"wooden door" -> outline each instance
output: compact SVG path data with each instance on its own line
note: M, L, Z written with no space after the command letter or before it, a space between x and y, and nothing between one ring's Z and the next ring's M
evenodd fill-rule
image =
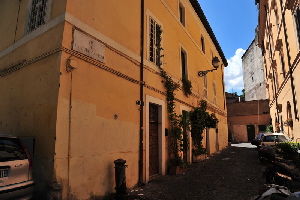
M158 110L159 106L155 104L150 104L149 107L149 152L149 173L150 177L154 175L159 174L159 152L158 133L159 122L158 119Z
M255 139L255 129L254 125L247 125L247 131L248 137L248 141L253 141L251 140Z

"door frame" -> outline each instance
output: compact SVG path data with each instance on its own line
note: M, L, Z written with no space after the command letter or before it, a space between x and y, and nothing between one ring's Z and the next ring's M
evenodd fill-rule
M164 175L165 175L166 171L166 157L165 159L166 153L166 149L165 145L166 141L165 136L165 106L166 102L163 100L147 95L146 96L146 105L145 103L146 111L146 124L145 131L146 129L145 142L145 165L144 163L145 169L145 182L149 182L149 165L150 167L149 158L149 109L149 105L150 103L158 105L158 117L159 125L158 129L159 157L159 174Z

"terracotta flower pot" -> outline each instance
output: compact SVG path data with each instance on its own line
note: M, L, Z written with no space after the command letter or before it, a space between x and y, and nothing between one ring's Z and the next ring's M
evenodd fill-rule
M182 170L181 166L170 166L169 169L169 174L174 175L181 174L183 172L183 168Z

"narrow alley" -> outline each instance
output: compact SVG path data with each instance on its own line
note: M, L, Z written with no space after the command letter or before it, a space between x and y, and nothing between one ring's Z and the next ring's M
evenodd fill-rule
M148 183L143 187L132 192L131 195L140 199L163 200L175 199L220 200L249 200L257 196L259 189L264 183L264 178L262 175L263 164L260 163L257 151L255 147L246 143L236 145L234 144L217 153L200 163L193 163L183 174L177 175L168 175L156 178Z

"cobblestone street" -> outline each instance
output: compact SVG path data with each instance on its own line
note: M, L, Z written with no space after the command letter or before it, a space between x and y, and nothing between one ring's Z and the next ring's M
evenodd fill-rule
M131 195L137 196L141 199L161 200L176 199L186 199L190 200L194 199L211 200L249 200L257 196L259 188L264 184L264 177L262 177L262 171L263 165L260 163L256 147L248 144L239 144L230 146L217 153L200 163L193 163L183 174L177 175L169 175L161 176L151 181L144 186L132 192Z

